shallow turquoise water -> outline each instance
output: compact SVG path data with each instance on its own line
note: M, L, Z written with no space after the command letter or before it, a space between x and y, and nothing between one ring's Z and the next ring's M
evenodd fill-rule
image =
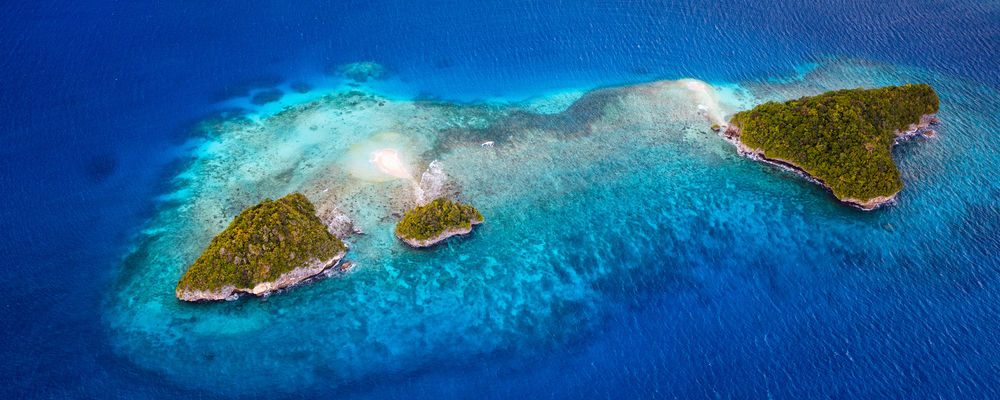
M838 204L830 194L794 174L738 157L734 148L711 131L691 100L667 89L652 95L654 85L606 90L592 106L586 96L565 113L549 117L520 114L503 105L414 104L369 97L358 105L334 101L286 120L234 125L214 137L189 166L172 198L150 223L107 306L112 339L121 355L182 385L208 389L227 387L237 393L339 390L363 396L352 389L378 377L414 375L418 383L438 370L490 368L540 359L571 349L582 353L554 363L590 361L595 371L570 371L566 383L608 368L608 340L634 328L645 333L623 341L632 357L659 353L641 367L664 366L653 375L625 377L656 383L679 370L697 369L708 353L680 351L707 345L701 337L719 338L710 346L740 353L749 364L770 353L770 369L798 362L798 376L858 373L868 367L836 365L843 357L881 363L879 346L897 352L909 347L905 333L922 325L947 323L966 310L954 301L990 295L996 268L994 229L1000 226L995 183L968 170L997 170L999 153L983 128L998 123L995 90L922 70L849 59L828 59L791 77L715 85L726 113L748 105L849 87L928 82L940 92L943 126L933 139L916 138L893 150L905 184L897 204L869 213ZM350 237L349 259L358 266L348 275L319 280L272 296L211 304L184 304L173 299L173 284L220 223L192 224L193 220L221 211L220 222L239 210L232 188L244 187L244 201L299 189L318 202L333 201L359 222L367 235ZM412 195L405 181L371 182L351 177L351 160L333 162L353 143L389 128L401 132L400 147L417 167L438 158L445 166L451 194L478 207L487 219L470 237L452 240L432 250L410 250L391 237L392 213L402 211ZM954 338L942 350L951 353L967 345ZM915 354L938 355L942 348L933 344ZM830 330L854 334L831 342ZM733 372L687 372L719 377ZM477 146L487 139L497 140L493 148ZM300 129L308 123L318 124L313 133Z
M997 89L1000 79L1000 3L980 0L819 1L385 1L79 2L14 0L0 5L0 72L0 243L3 323L0 333L0 398L606 398L996 398L998 394L997 285ZM691 77L713 84L726 110L838 88L928 81L941 92L943 126L937 138L908 142L894 151L906 184L897 204L868 214L838 205L823 191L794 175L737 158L685 101L619 103L594 95L560 118L513 114L512 107L554 114L593 88ZM332 204L359 220L366 235L349 238L357 269L348 277L332 277L263 299L190 307L171 298L174 282L216 231L243 206L300 189L332 213ZM388 235L394 217L416 194L410 182L376 180L362 168L370 146L399 146L417 174L438 158L449 175L448 193L486 209L490 220L473 235L428 252L409 252ZM192 126L224 108L247 107L255 117L353 86L389 99L385 107L319 105L334 116L307 111L286 121L255 120L229 131L245 136L232 142L191 139ZM336 66L366 61L378 62L390 71L383 81L345 82ZM254 95L284 91L280 102L256 107ZM410 107L412 98L438 101Z

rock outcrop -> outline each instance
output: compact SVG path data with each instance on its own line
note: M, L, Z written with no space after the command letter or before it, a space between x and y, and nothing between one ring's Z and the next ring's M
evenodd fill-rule
M395 231L396 236L410 246L419 248L432 246L453 236L469 234L475 225L482 223L484 219L481 213L472 206L462 204L443 198L439 198L429 203L415 208L407 212L397 224Z
M419 248L429 247L439 243L451 237L469 234L472 230L472 226L478 225L484 221L474 219L470 221L470 227L466 228L459 227L453 228L448 228L436 236L428 239L417 239L401 237L398 235L396 236L412 247Z
M232 284L225 285L214 290L182 290L178 288L176 294L177 298L184 301L200 301L233 300L240 294L250 294L259 296L291 286L320 274L328 269L337 265L343 258L346 253L342 251L329 260L314 260L306 265L280 275L278 279L272 282L260 282L252 288L238 288Z

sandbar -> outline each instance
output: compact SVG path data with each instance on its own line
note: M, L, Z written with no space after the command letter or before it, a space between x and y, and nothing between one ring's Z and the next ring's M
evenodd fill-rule
M398 152L393 149L380 149L372 152L369 161L386 174L397 177L407 179L412 179L412 175L406 170L405 166L401 160Z
M693 79L683 79L676 82L688 89L693 101L698 104L699 111L704 113L711 123L722 125L726 124L716 98L712 89L709 85L701 81Z

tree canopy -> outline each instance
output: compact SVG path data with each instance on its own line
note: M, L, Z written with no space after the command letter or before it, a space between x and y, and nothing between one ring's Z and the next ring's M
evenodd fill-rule
M315 214L314 205L301 193L292 193L276 201L267 198L259 204L244 210L236 216L227 228L213 239L206 250L187 270L178 283L178 290L216 290L229 284L242 289L252 288L258 283L275 281L283 274L305 265L313 260L327 260L346 250L346 245L330 233Z
M910 125L919 123L922 115L937 113L940 102L935 91L928 84L909 84L868 90L860 89L841 90L779 103L769 102L736 114L730 121L741 129L740 139L746 146L762 150L766 158L790 161L826 184L839 199L852 198L864 201L880 196L890 196L902 189L902 182L891 156L891 148L895 141L894 131L906 131Z
M470 229L474 221L480 222L484 220L480 212L470 205L465 205L443 198L439 198L423 206L417 207L407 212L397 224L395 230L397 237L404 239L424 240L436 237L449 228L459 228Z

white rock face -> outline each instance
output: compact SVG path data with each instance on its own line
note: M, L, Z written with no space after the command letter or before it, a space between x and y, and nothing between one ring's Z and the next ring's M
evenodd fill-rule
M472 219L470 222L470 228L450 228L446 229L439 235L433 238L419 240L417 239L404 238L398 235L396 236L412 247L418 248L429 247L441 242L453 236L465 235L471 232L473 227L483 222L482 220Z

